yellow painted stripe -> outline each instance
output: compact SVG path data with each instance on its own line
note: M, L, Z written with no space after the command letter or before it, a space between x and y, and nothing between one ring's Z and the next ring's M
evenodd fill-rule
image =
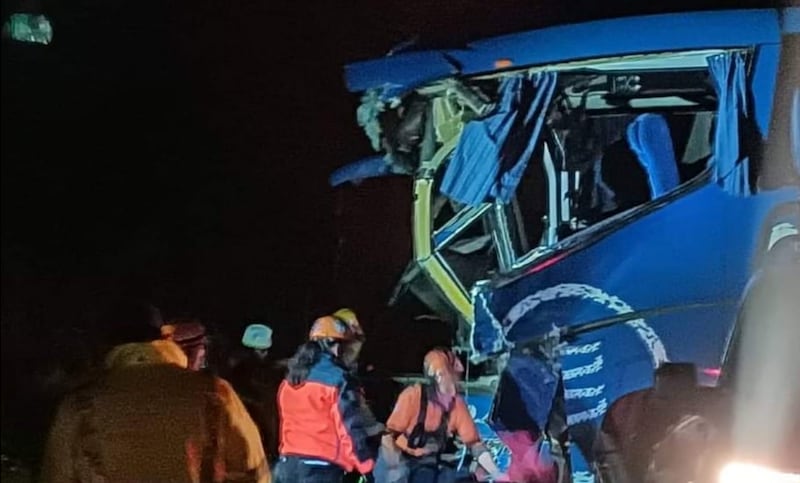
M439 289L447 300L470 326L473 322L473 305L467 293L453 275L432 252L432 222L430 215L433 180L429 178L416 178L414 186L413 239L414 258ZM436 170L455 147L458 141L458 136L448 142L440 149L429 163L425 163L426 167Z
M427 258L431 255L431 239L432 233L430 215L431 202L430 199L433 181L429 179L418 179L415 181L414 196L414 224L413 242L415 259L419 260Z
M453 279L451 275L445 268L437 258L431 257L424 260L420 263L422 267L441 291L445 297L470 326L473 322L473 306L471 301L458 282Z

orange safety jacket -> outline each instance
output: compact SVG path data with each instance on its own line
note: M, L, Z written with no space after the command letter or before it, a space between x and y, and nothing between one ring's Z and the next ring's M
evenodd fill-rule
M457 435L466 446L471 447L481 442L480 436L466 403L460 395L456 395L451 408L447 411L435 401L427 399L424 421L424 430L429 433L437 432L442 422L446 421L445 435L450 436ZM416 427L421 413L422 392L426 390L426 386L419 384L408 387L402 391L386 424L387 430L396 437L402 435L406 437L395 440L400 449L408 453L410 449L406 442Z
M306 381L294 387L285 379L278 389L278 402L280 418L280 454L286 456L297 456L323 460L337 465L347 472L356 471L362 474L370 473L374 465L373 452L367 443L366 421L360 406L361 397L345 368L339 364L328 354L323 354L322 358L310 371Z

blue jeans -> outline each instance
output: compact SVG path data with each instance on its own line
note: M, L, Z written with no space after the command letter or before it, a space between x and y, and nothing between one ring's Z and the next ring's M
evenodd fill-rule
M444 465L415 464L413 462L409 464L409 474L408 483L454 483L456 480L456 473L454 469Z

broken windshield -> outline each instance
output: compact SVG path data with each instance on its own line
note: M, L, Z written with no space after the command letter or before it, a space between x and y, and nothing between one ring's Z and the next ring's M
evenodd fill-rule
M454 77L433 82L399 98L387 100L376 89L363 94L358 119L382 160L372 159L373 175L362 169L356 176L403 174L414 176L414 259L441 294L464 320L471 320L470 289L480 281L508 273L545 257L564 240L663 198L704 173L711 164L719 108L719 79L711 65L722 62L734 73L743 72L750 51L705 50L590 60L461 78ZM413 279L408 272L404 284Z

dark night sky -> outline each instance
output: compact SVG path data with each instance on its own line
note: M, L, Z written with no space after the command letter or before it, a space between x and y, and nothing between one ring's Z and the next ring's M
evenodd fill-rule
M391 288L409 257L410 186L406 180L375 181L333 192L325 183L330 170L370 151L355 122L355 98L345 92L341 75L343 63L379 55L416 34L426 43L456 45L466 39L544 25L565 19L581 20L608 16L714 6L718 1L675 1L665 8L652 1L619 8L597 1L549 2L456 0L448 2L377 1L253 2L196 0L192 1L43 0L55 30L53 45L45 48L2 43L2 340L37 337L34 331L81 324L95 316L97 302L120 294L148 297L168 314L191 313L219 324L239 324L252 317L289 329L294 344L312 316L342 303L359 309L375 332ZM344 239L337 265L337 237ZM15 5L4 1L4 18ZM42 347L13 344L35 352Z

